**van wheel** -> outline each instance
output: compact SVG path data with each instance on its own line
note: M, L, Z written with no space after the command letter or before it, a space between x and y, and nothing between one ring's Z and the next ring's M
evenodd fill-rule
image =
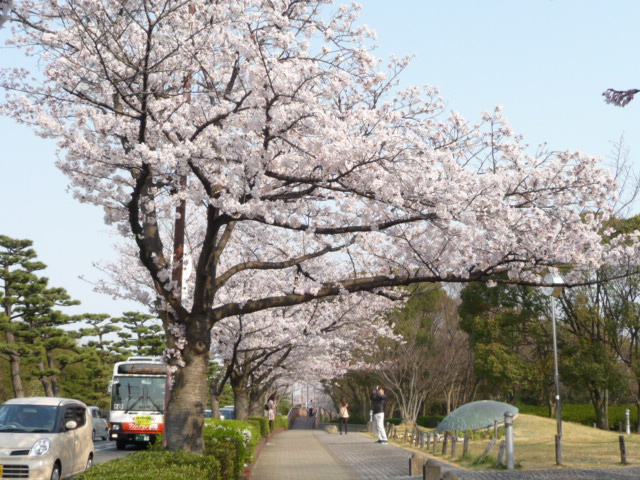
M93 465L93 456L91 453L88 458L86 466L85 471L89 470Z
M53 480L60 480L60 466L57 464L55 464L50 479Z
M117 441L116 439L116 446L118 450L124 450L126 446L126 442L118 439Z

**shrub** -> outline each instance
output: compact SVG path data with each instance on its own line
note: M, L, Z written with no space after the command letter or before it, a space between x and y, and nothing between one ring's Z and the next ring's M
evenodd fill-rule
M394 425L399 425L402 423L402 419L400 418L389 418L384 421Z
M274 428L288 428L288 417L285 415L280 415L275 417L274 426Z
M140 451L94 467L87 471L75 477L76 480L184 480L185 478L194 479L222 480L224 478L232 478L222 476L219 462L215 457L208 455L203 456L198 454L179 451L172 452L171 451Z
M207 421L204 429L205 451L206 455L211 455L219 459L221 470L221 478L226 479L238 478L243 471L244 465L252 461L255 448L261 437L256 427L246 422L235 420L221 420L213 419Z
M265 436L270 433L269 422L266 417L261 417L255 416L253 417L249 417L248 422L258 426L260 433L260 437Z
M420 426L428 428L436 428L440 421L446 416L442 415L429 415L425 416L419 416L415 422Z

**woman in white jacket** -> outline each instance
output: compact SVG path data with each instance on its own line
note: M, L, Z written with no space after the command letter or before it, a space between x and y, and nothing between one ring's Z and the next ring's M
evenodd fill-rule
M339 431L342 436L342 429L344 425L344 434L347 435L347 428L349 415L348 410L348 404L345 398L343 396L340 401L339 412Z

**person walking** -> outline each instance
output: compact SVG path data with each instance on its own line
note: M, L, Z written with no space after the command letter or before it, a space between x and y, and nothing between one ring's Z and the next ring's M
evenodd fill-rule
M347 428L349 415L348 410L348 404L345 398L343 396L340 401L339 412L339 427L340 435L342 435L342 429L344 425L344 432L345 436L348 433Z
M272 394L269 398L267 404L267 412L268 422L269 420L270 431L273 431L274 427L275 413L275 394Z
M378 439L376 443L387 444L388 441L384 427L384 409L388 398L385 394L383 389L377 386L370 398L372 402L374 433L377 435Z

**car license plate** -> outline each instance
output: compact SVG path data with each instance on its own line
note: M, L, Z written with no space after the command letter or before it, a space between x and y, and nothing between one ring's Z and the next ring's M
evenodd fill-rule
M148 441L150 440L150 436L149 435L139 434L135 437L136 442L137 441Z

